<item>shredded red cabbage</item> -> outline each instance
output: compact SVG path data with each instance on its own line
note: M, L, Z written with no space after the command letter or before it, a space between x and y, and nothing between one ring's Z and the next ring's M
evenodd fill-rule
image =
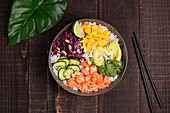
M81 56L85 53L83 53L82 43L80 42L81 38L76 37L71 31L66 31L56 39L53 43L53 53L54 55L58 53L64 56L66 56L70 58L80 58L78 59L84 58Z

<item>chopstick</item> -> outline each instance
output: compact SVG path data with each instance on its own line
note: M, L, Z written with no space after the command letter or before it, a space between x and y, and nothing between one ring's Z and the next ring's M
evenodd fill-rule
M155 95L158 103L161 109L162 107L161 100L160 99L156 90L156 89L155 85L153 81L150 73L146 62L141 49L140 50L140 46L136 37L135 33L133 31L133 33L136 43L137 46L142 60L147 74L151 85L153 89Z
M152 104L148 90L147 84L145 78L142 67L139 57L138 52L137 54L137 50L134 39L133 38L132 36L132 40L134 48L136 55L139 67L142 79L144 86L144 87L146 94L148 102L150 108L150 112L153 113L154 113L153 109Z

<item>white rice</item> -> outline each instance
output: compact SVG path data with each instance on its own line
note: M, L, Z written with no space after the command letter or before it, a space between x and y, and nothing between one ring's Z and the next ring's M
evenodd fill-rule
M100 24L99 23L98 27L104 28L104 31L108 31L109 29L107 27Z
M58 78L58 72L53 66L53 71Z
M121 60L118 64L122 66L122 62Z
M65 80L63 82L67 87L67 81Z
M80 69L84 67L81 65L79 65Z
M73 90L78 91L78 88L77 87L73 87Z
M105 60L110 60L110 58L105 54L102 55L107 59Z
M51 63L57 62L58 58L59 60L60 54L56 53L58 54L54 55L53 54L52 52L51 59Z
M92 92L92 90L88 89L88 92Z
M111 82L115 81L118 77L120 75L117 75L113 77L109 77L111 81Z

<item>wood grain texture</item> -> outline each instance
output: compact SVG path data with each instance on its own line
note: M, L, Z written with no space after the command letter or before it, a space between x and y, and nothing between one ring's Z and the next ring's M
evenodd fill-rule
M0 3L0 113L23 113L28 111L28 91L27 93L28 86L28 82L27 75L28 77L27 68L27 59L28 59L27 55L28 51L27 50L28 46L27 41L23 41L23 42L12 47L6 47L8 42L7 31L8 21L9 19L10 9L12 1L10 0L5 0L7 1L1 0Z
M104 94L104 95L99 96L99 113L138 113L139 111L139 74L138 67L135 56L132 43L131 40L132 32L135 31L138 35L139 31L139 5L138 1L134 0L99 0L99 19L101 19L109 23L115 27L120 33L124 39L127 46L129 59L128 66L127 70L121 82L113 89L109 92Z
M169 113L170 111L170 82L170 58L170 28L170 1L168 0L140 0L140 34L138 38L140 40L140 44L149 67L152 76L158 92L163 104L163 108L161 109L160 109L153 92L151 88L149 86L151 98L153 105L153 106L155 113ZM140 111L141 113L145 113L149 112L149 108L148 107L146 98L142 83L140 80ZM150 86L149 82L148 80L148 85Z
M47 37L46 33L44 33L42 34L37 36L30 39L29 40L29 76L29 111L27 112L32 113L43 113L47 112L48 103L47 100L47 64Z

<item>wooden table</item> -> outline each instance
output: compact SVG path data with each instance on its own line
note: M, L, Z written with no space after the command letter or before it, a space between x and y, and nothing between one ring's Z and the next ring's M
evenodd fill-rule
M170 113L170 0L68 0L68 6L63 18L59 23L49 30L28 40L23 41L15 46L10 47L6 47L8 42L7 29L12 0L0 0L0 113L23 113L27 112L32 113L65 113L69 112L74 113L149 113L149 109L146 98L137 63L132 44L131 38L133 30L137 35L146 59L158 92L163 104L163 109L160 109L149 84L149 90L155 113ZM71 94L62 89L54 80L48 68L47 61L50 44L58 32L66 25L71 22L83 18L95 18L100 19L114 26L122 35L127 45L129 58L128 68L122 81L113 89L109 92L99 96L89 97L82 97Z

